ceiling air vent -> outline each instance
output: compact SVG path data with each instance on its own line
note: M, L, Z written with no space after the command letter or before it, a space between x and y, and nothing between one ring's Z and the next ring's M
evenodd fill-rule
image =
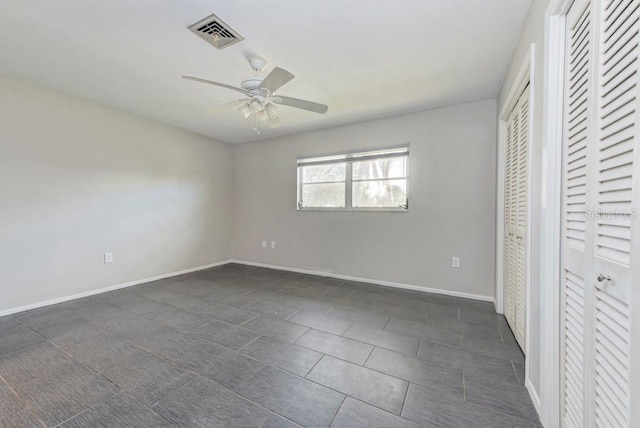
M239 35L236 31L232 29L222 20L214 14L211 15L203 19L188 27L193 32L200 37L217 48L222 49L235 43L242 41L243 37Z

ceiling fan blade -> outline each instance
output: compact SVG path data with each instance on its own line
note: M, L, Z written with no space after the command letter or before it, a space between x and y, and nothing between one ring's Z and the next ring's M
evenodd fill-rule
M310 111L322 114L326 113L328 110L328 106L321 104L295 98L279 95L275 99L274 97L274 101L280 104Z
M230 102L217 106L210 107L203 112L207 115L212 115L237 108L244 103L246 103L251 100L248 98L243 99L235 100Z
M277 117L273 119L269 119L268 122L270 128L279 128L282 124L282 123L279 117Z
M275 67L263 80L259 88L265 88L271 93L273 93L285 84L294 78L294 75L287 71L279 67Z
M187 76L182 76L182 78L189 80L205 83L237 91L242 93L249 96L249 92L241 88L236 87L217 82L208 79L192 76Z

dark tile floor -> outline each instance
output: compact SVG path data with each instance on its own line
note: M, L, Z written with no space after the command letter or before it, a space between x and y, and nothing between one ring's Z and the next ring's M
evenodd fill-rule
M523 383L524 359L502 316L494 314L492 304L239 265L225 266L0 318L0 426L129 427L199 426L284 427L288 426L397 427L535 427L539 421Z

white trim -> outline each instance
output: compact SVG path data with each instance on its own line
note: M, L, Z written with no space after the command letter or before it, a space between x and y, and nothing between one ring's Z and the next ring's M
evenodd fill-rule
M386 151L397 151L393 153L383 154L378 157L382 157L405 156L409 154L410 142L405 143L380 147L359 149L355 149L344 151L343 150L330 153L311 155L301 155L296 158L298 165L300 165L311 159L336 158L336 159L328 159L326 162L318 161L318 163L327 163L337 159L342 162L343 162L354 155L365 153L370 153ZM407 149L403 152L399 152L398 149Z
M297 211L329 211L352 212L407 212L409 208L409 150L410 142L397 147L343 152L335 155L324 155L300 158L297 159L297 206ZM354 180L352 172L353 163L363 161L375 159L388 159L391 158L405 158L405 177L393 177L388 180L404 180L406 201L404 205L390 206L366 207L353 206L353 183L365 181L376 181L378 179ZM304 183L302 169L308 166L341 163L345 164L345 174L344 185L345 189L343 206L330 207L304 206L303 189L306 185L335 183L339 185L343 181L327 182L314 182ZM379 154L365 155L368 153L377 153Z
M267 268L311 275L333 278L352 281L365 282L377 285L410 290L419 291L469 299L494 303L493 297L433 288L387 281L377 280L369 278L359 277L308 269L304 269L277 265L239 260L231 260L230 263L240 264L250 266Z
M504 247L504 211L505 207L504 194L506 131L506 120L521 96L525 88L529 85L529 129L527 153L527 226L525 242L526 246L526 285L525 298L526 302L525 327L525 379L529 379L530 364L531 322L531 294L532 224L533 190L532 186L533 176L534 115L535 111L534 87L535 83L535 44L532 43L521 65L515 81L508 94L499 116L498 169L497 213L496 242L496 309L497 313L504 313L504 290L503 269Z
M296 209L299 212L364 212L379 213L383 212L404 213L408 213L410 208L394 207L350 207L352 208L346 207L305 207Z
M102 288L79 293L62 297L36 303L0 311L0 317L55 304L108 292L158 280L172 277L193 272L207 269L223 265L230 263L230 260L224 261L196 267L174 272L159 275L147 278Z
M495 309L497 313L504 314L504 242L505 236L504 232L505 216L505 183L506 131L506 121L498 117L498 137L497 170L496 218L496 243L495 278L496 282L495 291Z
M535 44L531 44L529 52L530 71L529 76L529 129L527 153L527 196L526 255L526 285L525 296L526 302L525 330L526 334L525 343L525 382L530 386L529 391L533 401L537 401L536 409L539 416L539 399L534 387L530 379L530 365L531 360L530 356L531 344L531 317L532 257L533 250L532 243L533 196L534 192L533 181L533 152L535 139L534 130L536 107L535 90ZM533 390L535 394L531 394Z
M268 268L312 275L355 281L364 282L396 288L427 292L437 294L489 302L494 302L494 298L492 297L460 292L437 289L420 286L385 281L326 272L260 263L238 260L227 260L174 272L173 272L133 281L75 294L0 311L0 317L47 306L117 290L154 281L233 263L241 264L251 266Z
M522 62L513 84L505 100L503 107L500 112L499 117L500 121L506 121L509 115L514 108L518 101L527 84L533 83L531 78L533 71L535 48L535 43L532 43Z
M522 63L507 97L498 117L497 186L496 219L496 296L495 301L496 313L504 314L504 289L503 270L504 248L504 210L505 206L504 193L505 165L506 135L506 120L518 101L527 84L529 84L529 116L528 172L527 183L528 187L527 216L527 235L526 239L527 249L527 279L526 292L527 304L529 306L531 260L531 247L532 179L532 149L533 145L534 81L535 57L535 44L531 44L529 50ZM529 341L529 317L530 309L527 305L526 341ZM525 351L525 355L528 351L528 344Z
M540 407L539 412L543 426L553 427L560 425L560 289L560 259L562 192L561 170L562 166L562 147L565 35L565 18L573 0L551 0L545 13L545 25L543 110L542 184L542 194L540 266L540 329L541 333L540 348Z
M525 386L528 391L532 401L532 403L538 414L539 416L540 414L540 399L537 392L530 379L525 380Z

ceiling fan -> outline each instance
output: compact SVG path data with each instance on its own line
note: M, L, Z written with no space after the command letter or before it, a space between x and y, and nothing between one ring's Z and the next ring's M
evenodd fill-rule
M229 108L238 106L238 112L246 119L253 115L254 121L254 130L259 136L261 123L266 122L273 128L280 126L279 111L279 105L289 106L321 114L326 113L328 109L326 105L290 97L274 94L278 89L294 78L293 74L276 66L265 78L259 75L265 68L267 63L264 59L256 57L248 60L256 75L242 80L240 87L233 86L199 77L186 75L181 78L209 84L233 90L244 94L246 98L235 100L222 107Z

